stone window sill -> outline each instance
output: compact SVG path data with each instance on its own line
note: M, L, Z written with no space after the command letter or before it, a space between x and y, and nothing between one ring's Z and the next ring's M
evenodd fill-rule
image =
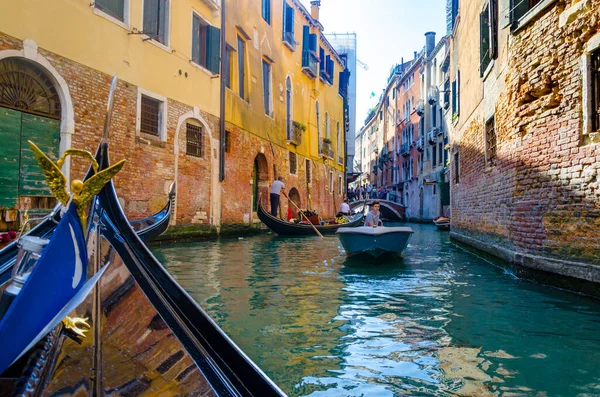
M482 77L482 81L484 81L485 82L490 73L493 68L495 62L494 59L492 59L486 69L483 73Z
M219 76L219 74L216 74L212 72L202 65L198 64L192 60L189 60L190 64L194 67L209 75L211 78L215 78Z
M538 4L533 8L527 12L524 16L520 18L512 29L513 33L517 32L538 18L542 12L555 3L556 0L544 0Z
M160 138L153 135L141 132L139 132L135 139L136 143L141 144L158 147L165 148L166 146L166 142L160 140Z
M131 32L131 27L127 22L123 21L120 20L103 11L98 8L94 7L93 11L95 15L97 15L121 27L129 32L130 30Z

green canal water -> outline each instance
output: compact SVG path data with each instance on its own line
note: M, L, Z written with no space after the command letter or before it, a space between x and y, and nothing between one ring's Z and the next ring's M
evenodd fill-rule
M153 251L176 279L242 349L290 396L392 396L397 395L600 396L600 301L516 278L512 273L452 244L447 234L427 225L410 225L415 231L403 260L376 266L346 260L343 250L336 237L285 238L271 235L153 247Z

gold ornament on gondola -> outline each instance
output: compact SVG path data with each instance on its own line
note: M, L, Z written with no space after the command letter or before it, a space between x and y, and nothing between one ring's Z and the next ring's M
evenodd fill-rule
M66 316L62 321L64 328L71 333L80 340L84 339L86 336L85 332L87 332L91 327L88 322L88 318L72 317Z
M70 201L74 202L81 221L82 226L85 230L87 215L87 209L88 205L92 199L110 179L114 177L124 165L125 160L122 160L111 166L101 171L98 171L99 166L91 153L87 151L79 149L67 149L56 163L56 164L49 158L32 142L28 142L39 165L43 171L47 182L53 195L66 207ZM67 177L61 172L61 168L67 156L75 156L87 158L91 160L93 169L95 174L84 182L78 179L73 180L70 187L71 193L67 192L66 185Z

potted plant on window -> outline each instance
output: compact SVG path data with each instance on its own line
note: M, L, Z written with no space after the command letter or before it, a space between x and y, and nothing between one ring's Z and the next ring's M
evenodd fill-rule
M296 145L299 145L301 141L302 133L307 129L306 125L303 124L297 121L292 121L292 129L291 133L290 142Z

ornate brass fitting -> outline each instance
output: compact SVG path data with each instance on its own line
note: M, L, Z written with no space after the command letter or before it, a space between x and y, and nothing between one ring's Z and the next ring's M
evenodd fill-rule
M76 317L72 318L67 316L62 321L65 330L69 331L71 333L79 339L84 339L86 336L85 332L87 332L91 327L88 321L88 317L84 318Z
M71 199L75 204L84 230L86 226L87 212L87 207L92 199L110 179L114 177L124 165L125 160L122 160L111 166L99 172L98 171L99 166L92 154L88 151L77 149L67 149L55 164L32 142L28 142L40 167L43 171L52 194L66 207ZM91 160L93 169L96 173L85 182L78 179L73 180L70 187L71 195L66 191L66 178L61 169L67 156L75 156L87 158Z

